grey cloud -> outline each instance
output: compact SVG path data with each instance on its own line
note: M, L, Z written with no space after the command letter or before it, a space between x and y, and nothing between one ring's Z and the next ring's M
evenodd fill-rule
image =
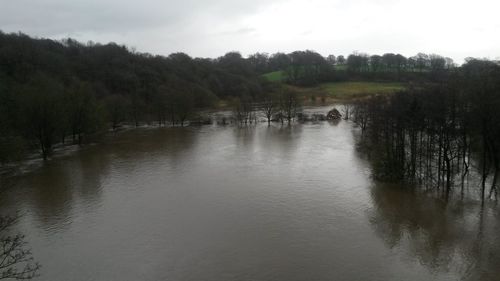
M219 36L238 35L244 35L253 33L257 32L255 28L247 27L243 27L241 28L235 29L214 33L214 35Z
M263 5L267 5L273 2L264 0L250 1L242 1L220 0L203 1L189 0L177 1L145 0L141 1L111 0L104 1L94 0L76 0L72 1L62 0L22 0L8 1L0 0L2 4L0 11L0 27L6 31L22 31L43 36L52 36L65 33L84 32L101 32L105 33L135 31L148 28L166 27L177 28L189 23L201 15L209 15L213 18L218 18L225 20L255 12Z
M0 0L0 30L7 32L21 31L33 36L61 39L68 36L84 42L90 40L103 43L111 41L136 47L138 51L166 55L172 52L182 51L194 56L219 56L230 50L238 50L245 54L256 52L292 51L299 49L314 49L324 54L347 54L356 48L369 53L398 52L409 55L419 52L437 52L459 60L467 56L484 56L497 57L500 40L497 35L500 21L494 16L500 5L494 0L477 0L473 6L451 0L436 1L432 0L421 0L417 2L410 0L193 0ZM474 27L483 28L480 33ZM469 18L467 23L462 18Z

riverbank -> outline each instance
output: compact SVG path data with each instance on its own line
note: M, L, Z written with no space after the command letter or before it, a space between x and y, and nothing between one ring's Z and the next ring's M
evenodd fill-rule
M146 123L140 122L137 127L134 123L123 123L114 130L110 129L104 132L90 137L89 140L81 145L70 142L56 144L53 148L53 152L47 160L44 160L40 152L34 151L25 154L25 156L17 160L0 165L0 178L5 178L17 176L34 170L53 160L65 157L75 153L88 146L98 145L108 139L132 130L150 130L166 128L174 128L204 126L234 126L245 125L241 124L234 119L231 107L217 107L197 112L183 127L179 124L159 124L155 122ZM333 103L329 105L315 104L302 106L298 116L292 121L295 123L318 122L327 121L326 114L337 105ZM262 112L255 110L255 115L256 119L252 119L247 125L254 125L267 122L267 120ZM272 121L280 126L287 125L286 121L283 122Z

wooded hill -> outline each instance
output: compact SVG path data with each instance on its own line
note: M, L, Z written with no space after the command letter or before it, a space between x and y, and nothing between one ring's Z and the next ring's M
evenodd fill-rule
M440 81L455 66L451 60L440 56L420 54L410 58L393 54L376 56L354 53L347 57L330 55L326 58L313 51L297 51L289 54L279 53L270 55L258 53L245 58L235 51L218 58L193 58L183 53L175 53L168 56L162 56L136 52L124 46L116 44L81 43L71 39L58 41L47 39L32 38L21 33L7 34L0 32L0 163L19 158L22 152L32 148L41 150L43 156L48 157L55 143L66 142L80 144L91 136L108 128L116 128L125 122L133 124L148 123L182 125L199 109L211 107L221 100L247 103L269 101L282 82L300 86L311 86L324 82L356 80L373 81ZM272 71L281 73L282 81L273 82L264 75Z
M247 96L257 100L263 92L262 87L266 81L252 69L251 64L238 53L233 52L216 59L192 58L182 53L175 53L166 57L134 52L126 47L111 43L105 45L91 43L83 44L71 39L57 41L46 39L35 39L23 34L0 34L0 160L6 161L18 154L14 152L26 146L40 147L45 158L49 154L53 144L64 140L69 135L74 143L81 143L84 136L96 133L110 124L114 129L123 121L136 123L156 121L161 124L168 122L183 123L196 108L210 107L219 99Z

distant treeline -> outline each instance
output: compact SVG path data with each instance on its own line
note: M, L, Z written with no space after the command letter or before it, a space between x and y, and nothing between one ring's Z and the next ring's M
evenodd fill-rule
M296 51L289 54L281 53L277 53L270 55L263 53L257 53L247 57L256 72L263 74L278 71L283 71L285 75L285 81L292 84L306 86L311 86L321 82L343 81L355 79L370 80L387 80L391 81L410 80L439 80L451 69L457 66L452 59L434 54L426 54L420 53L412 57L408 58L400 54L387 53L382 55L371 55L360 53L353 53L346 58L342 55L337 56L331 55L325 57L314 51L307 50L305 51Z
M368 148L374 166L375 176L381 180L410 182L441 190L446 196L457 186L461 187L462 194L469 179L477 175L479 180L472 183L480 183L481 197L497 195L500 172L500 65L496 62L484 60L469 60L466 64L452 72L446 79L438 83L424 84L391 96L380 96L357 102L354 111L354 120L362 129L362 147ZM489 194L485 193L489 185Z

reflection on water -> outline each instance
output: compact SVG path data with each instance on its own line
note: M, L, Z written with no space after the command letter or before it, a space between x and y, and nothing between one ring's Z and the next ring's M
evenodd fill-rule
M402 190L400 186L377 184L371 191L374 207L370 214L370 220L376 232L389 248L402 247L408 254L433 271L458 271L464 280L494 280L500 276L500 249L497 237L500 227L498 213L495 204L487 204L482 206L476 202L458 200L454 201L448 201L413 190Z
M27 235L36 257L43 266L41 280L364 280L494 280L499 272L499 215L496 206L487 204L483 208L474 201L443 201L418 191L375 183L370 178L370 165L355 151L353 137L357 132L350 123L342 121L336 124L326 122L278 126L216 127L143 129L126 132L110 138L105 143L86 147L72 155L61 157L32 172L7 180L12 184L0 196L0 212L22 211L25 215L18 227Z

